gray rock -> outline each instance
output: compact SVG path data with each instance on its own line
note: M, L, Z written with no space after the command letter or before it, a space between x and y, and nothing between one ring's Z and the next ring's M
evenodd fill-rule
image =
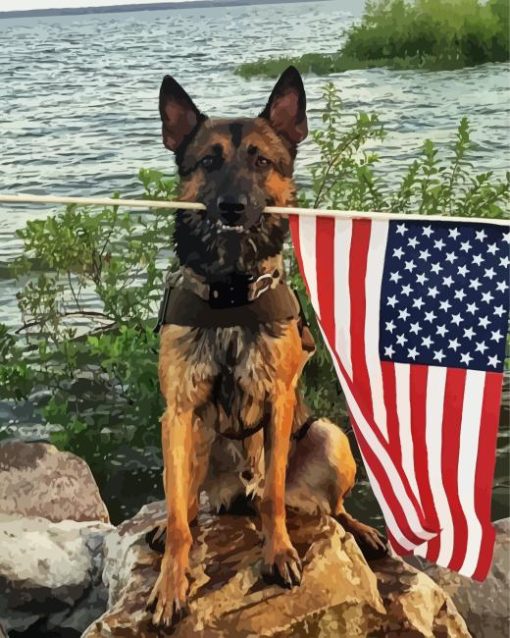
M96 521L109 522L109 515L87 463L75 455L68 452L60 452L52 445L45 443L30 443L19 441L5 441L0 444L0 513L24 516L40 516L56 522L68 519L76 521Z
M107 592L102 581L104 537L111 531L112 526L99 522L86 522L64 521L55 523L43 518L22 518L10 515L0 514L0 624L8 632L12 630L23 631L37 626L37 636L52 630L58 630L53 635L63 636L80 635L87 626L106 609Z
M510 517L494 523L496 531L496 541L492 569L486 580L480 583L438 566L421 559L411 558L409 562L421 569L450 595L457 608L465 620L470 632L474 638L509 638L510 618Z

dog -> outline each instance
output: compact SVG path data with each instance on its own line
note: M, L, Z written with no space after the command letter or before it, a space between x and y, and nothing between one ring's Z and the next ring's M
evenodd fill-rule
M289 589L300 584L302 565L286 528L286 506L308 513L319 512L334 516L365 548L384 553L386 545L377 531L348 515L343 502L355 483L356 465L346 435L330 421L311 417L298 389L299 376L314 347L293 292L286 283L283 250L288 231L288 218L262 212L267 205L289 207L296 203L292 173L298 145L307 135L306 99L301 75L291 66L280 77L259 117L236 119L209 119L199 110L184 89L169 75L162 82L159 101L164 146L175 154L180 183L180 200L205 204L205 210L177 211L173 244L181 266L165 295L160 338L159 379L166 406L162 419L163 477L167 508L165 548L158 577L148 601L154 626L171 627L186 614L188 587L187 571L191 544L190 524L197 516L200 490L206 491L211 507L228 510L240 496L252 499L260 515L264 542L262 550L265 574Z

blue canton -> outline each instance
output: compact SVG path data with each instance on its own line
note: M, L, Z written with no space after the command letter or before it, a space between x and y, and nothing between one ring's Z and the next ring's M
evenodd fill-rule
M509 310L510 236L508 228L489 224L414 221L404 222L390 222L381 294L380 335L379 351L382 360L405 363L410 363L490 371L503 371Z

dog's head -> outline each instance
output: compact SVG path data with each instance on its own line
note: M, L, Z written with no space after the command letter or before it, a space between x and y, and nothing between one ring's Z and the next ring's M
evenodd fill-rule
M180 198L184 201L201 202L207 207L205 211L180 212L176 219L175 246L180 261L204 275L227 273L237 270L250 270L256 262L281 252L288 225L286 218L261 212L267 205L288 206L294 204L295 192L292 176L297 145L307 136L306 101L302 80L297 70L290 66L278 80L263 111L258 117L237 119L210 119L200 112L184 89L170 75L164 78L160 92L160 109L164 146L175 153L180 179Z

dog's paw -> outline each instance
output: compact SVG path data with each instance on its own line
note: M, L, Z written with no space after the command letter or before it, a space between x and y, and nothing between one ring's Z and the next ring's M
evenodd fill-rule
M353 534L355 540L362 552L365 558L369 561L385 557L388 552L388 548L386 540L378 530L346 515L340 515L334 518L343 525L346 530Z
M145 539L150 548L154 551L161 554L164 552L166 539L166 531L167 527L166 524L162 524L147 533Z
M269 549L264 552L264 557L263 574L266 581L277 584L286 588L292 588L301 584L302 572L302 565L298 554L294 547L290 544L276 549Z
M158 577L150 596L147 605L147 609L152 615L152 623L155 627L169 629L173 627L189 613L187 600L187 596L189 585L187 577L184 575L180 578L173 577L162 571Z

